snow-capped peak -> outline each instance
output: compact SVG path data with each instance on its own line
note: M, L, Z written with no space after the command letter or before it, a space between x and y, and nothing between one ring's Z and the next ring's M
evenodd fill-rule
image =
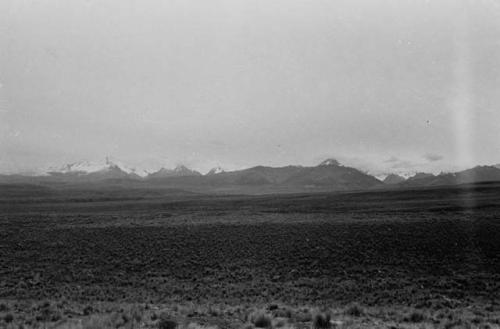
M93 162L85 160L67 164L61 167L57 168L51 167L48 171L49 173L70 174L75 174L82 175L99 172L104 172L114 170L119 170L124 172L128 174L134 174L141 177L146 177L149 173L145 170L132 168L122 163L112 160L107 157L105 161L97 162Z
M190 169L183 165L178 165L172 170L175 172L179 172L190 171Z
M148 177L151 178L174 177L187 176L197 176L201 175L200 173L187 167L183 165L179 165L172 169L168 169L164 167L155 172L148 174Z
M320 163L319 166L331 166L336 165L334 166L339 166L340 164L336 159L330 158L331 159L327 159Z
M49 172L53 172L65 174L70 173L81 173L83 174L95 172L107 169L108 164L104 163L90 162L86 160L72 163L64 165L58 168L49 168Z
M207 174L208 175L212 175L219 174L225 172L220 166L218 166L216 167L211 169Z

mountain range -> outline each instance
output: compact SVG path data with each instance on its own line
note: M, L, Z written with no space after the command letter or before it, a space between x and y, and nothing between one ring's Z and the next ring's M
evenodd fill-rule
M382 181L387 185L395 185L404 182L406 179L403 177L399 175L395 174L390 174Z
M224 171L221 167L214 168L204 175L183 165L179 165L173 169L162 168L154 172L139 171L117 162L106 159L105 163L93 163L85 161L68 164L58 168L51 168L46 174L37 176L11 175L0 175L0 183L7 184L19 183L54 184L64 185L79 184L110 184L125 183L132 186L166 187L200 192L250 193L254 194L317 191L339 191L405 187L414 187L452 185L493 181L500 181L500 164L492 166L480 166L454 173L442 173L438 175L427 173L418 173L406 179L396 174L389 174L384 180L380 180L366 173L354 168L342 165L336 159L328 159L315 166L292 166L278 167L258 166L246 169L233 171Z

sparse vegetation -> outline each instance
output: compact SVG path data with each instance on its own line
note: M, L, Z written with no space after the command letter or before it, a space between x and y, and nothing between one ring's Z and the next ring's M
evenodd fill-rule
M7 323L9 323L13 321L14 319L13 315L11 313L7 313L4 317L4 321Z
M322 319L315 315L320 308L332 316L328 322L337 328L390 327L418 328L447 327L496 328L500 323L500 233L498 187L486 185L476 197L477 209L469 213L457 206L462 192L454 188L403 192L258 197L219 197L173 200L148 198L108 203L98 195L83 201L73 202L39 198L36 202L23 200L0 200L0 264L4 265L0 279L0 327L18 329L21 323L25 328L100 328L111 327L172 329L173 323L165 324L162 312L166 312L177 328L196 327L242 328L247 325L266 328L321 328ZM263 320L251 320L247 315L253 312L263 314Z
M158 328L161 329L176 329L178 326L177 322L174 320L167 318L160 318L158 325Z
M364 310L359 304L355 303L349 305L344 313L350 316L357 317L364 315Z
M411 312L407 319L409 322L418 323L424 321L425 317L425 316L422 312L418 311L414 310L416 311Z
M162 312L159 317L158 325L158 329L175 329L179 326L178 323L172 315L171 312Z
M366 308L363 316L348 316L343 309L333 308L320 312L310 309L308 313L315 313L310 321L302 322L295 318L290 319L275 317L268 313L268 308L256 309L252 306L240 308L241 312L249 314L247 319L241 319L234 311L233 307L228 305L220 308L219 316L215 318L210 316L207 305L178 304L170 305L157 305L152 309L136 304L131 305L111 303L102 304L94 309L95 313L85 316L64 316L60 321L38 322L30 317L29 309L34 310L41 305L35 303L23 313L19 313L8 320L4 318L0 319L0 328L16 329L20 328L29 329L33 328L38 329L48 328L55 329L154 329L202 329L235 328L244 329L267 328L298 329L353 328L360 329L377 328L384 329L403 328L407 329L428 328L497 328L500 323L500 309L493 313L489 313L479 309L464 308L453 310L446 310L446 317L439 317L444 312L428 310L424 313L414 308L393 308L389 310L382 308ZM75 304L64 304L59 311L74 309L81 307ZM196 318L189 317L192 307L198 310ZM294 308L293 312L298 314L303 313L302 308ZM140 314L133 317L134 311ZM159 312L159 316L152 316ZM478 317L477 313L483 314Z
M257 328L272 328L272 318L267 314L263 312L257 312L253 314L252 313L251 320L252 324Z
M328 329L332 326L330 322L331 318L330 314L326 313L318 313L314 315L312 323L312 328L315 329Z

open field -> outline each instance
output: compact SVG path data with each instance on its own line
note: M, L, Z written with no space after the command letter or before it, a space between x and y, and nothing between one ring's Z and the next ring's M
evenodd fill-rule
M73 319L88 321L97 314L101 317L127 314L128 320L117 325L141 327L157 326L161 313L167 312L180 323L185 320L222 327L242 327L252 322L251 313L259 309L273 316L274 326L310 327L312 314L322 309L332 313L332 323L342 327L500 327L500 184L482 184L462 187L351 193L268 196L208 196L171 190L125 190L100 192L88 190L35 190L29 186L5 188L0 195L0 314L0 325L15 327L19 324L55 326ZM352 303L358 303L362 314L351 314ZM284 318L285 323L277 324L278 318Z

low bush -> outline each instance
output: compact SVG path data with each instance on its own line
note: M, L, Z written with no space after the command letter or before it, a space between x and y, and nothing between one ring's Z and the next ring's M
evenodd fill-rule
M256 328L272 328L272 320L270 316L264 313L258 312L260 313L257 313L253 314L251 319L253 324Z
M349 305L344 314L355 317L359 317L363 315L364 313L364 309L358 304L356 303Z
M14 319L13 315L9 313L4 316L4 321L7 323L11 323Z
M330 314L326 313L318 313L314 315L312 323L312 328L315 329L328 329L331 327L330 318L331 320Z
M423 313L417 311L413 311L407 318L406 320L409 322L415 323L419 323L425 320L425 317Z
M175 329L178 327L178 323L174 320L166 318L160 318L160 320L158 323L158 328L161 329Z

